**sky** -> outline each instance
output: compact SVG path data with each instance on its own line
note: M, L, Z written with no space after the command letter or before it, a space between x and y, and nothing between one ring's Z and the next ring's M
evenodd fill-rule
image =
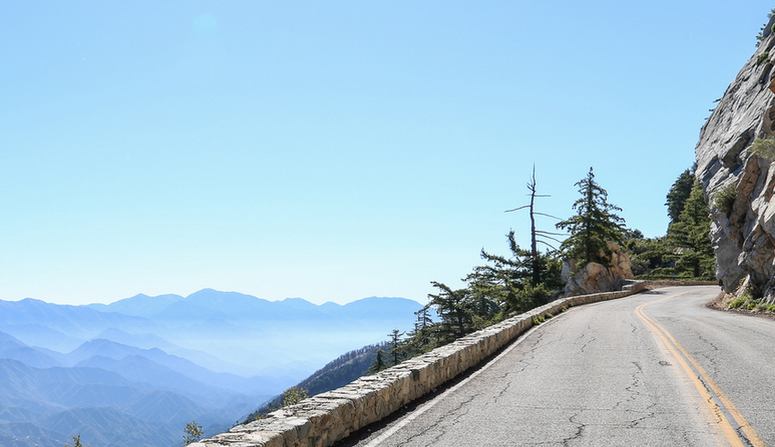
M699 130L711 107L755 49L755 36L773 4L757 0L741 2L699 0L632 2L594 0L514 1L269 2L265 1L54 1L2 2L0 15L0 299L33 297L59 303L108 302L136 294L189 293L205 287L243 292L270 299L301 296L314 302L345 302L367 296L402 296L424 301L432 280L454 284L478 262L480 249L506 253L505 234L512 228L525 244L528 226L525 214L502 212L525 202L525 185L535 164L543 212L566 217L577 194L573 185L591 167L628 224L651 237L665 233L665 194L679 173L691 165ZM549 230L554 223L548 217L539 224Z

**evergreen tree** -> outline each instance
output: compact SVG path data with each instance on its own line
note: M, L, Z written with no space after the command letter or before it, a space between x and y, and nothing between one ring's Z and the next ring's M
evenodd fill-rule
M517 243L514 232L510 231L507 236L510 253L509 257L495 255L482 250L481 257L486 261L485 265L477 266L465 279L468 284L477 317L483 324L491 321L500 310L506 313L523 312L546 302L550 297L553 290L561 289L560 264L552 255L539 252L535 257L531 251L521 249ZM538 285L533 283L535 271L540 272ZM535 293L540 290L546 293Z
M395 329L388 335L390 338L391 352L393 363L393 365L397 365L399 362L402 354L401 343L401 336L405 334L401 332L397 329Z
M422 352L427 347L431 344L431 330L433 323L429 313L429 306L426 305L416 312L415 311L416 319L414 326L414 330L409 336L409 348L411 352L416 353Z
M581 196L573 205L576 214L568 219L557 223L557 228L568 231L570 236L562 243L561 248L569 258L579 262L584 265L590 262L596 262L606 265L610 262L610 250L607 242L623 243L624 220L615 213L622 209L609 203L607 191L596 182L594 173L591 167L586 177L575 184Z
M636 230L627 230L625 236L625 246L630 253L632 271L637 276L659 278L687 277L712 279L714 275L715 259L709 237L709 228L708 205L701 188L694 178L696 164L680 174L668 192L666 204L670 221L666 237L646 238Z
M376 373L386 368L386 364L385 364L383 356L384 354L382 349L379 349L376 354L376 358L373 365L372 366L369 370L369 372L374 373Z
M204 434L202 426L194 421L190 421L192 422L187 423L184 429L184 446L197 441L201 440Z
M427 330L433 323L429 313L429 308L427 304L419 310L415 312L416 320L414 327L415 332L421 332Z
M448 342L463 336L472 331L473 327L473 312L471 307L470 292L468 289L460 289L454 290L442 283L432 282L432 285L440 291L436 294L429 294L430 303L435 306L442 321L437 326L437 331L439 338L442 343Z
M637 229L636 232L629 232L625 237L625 248L629 251L632 271L637 276L654 276L658 277L662 276L669 277L675 276L675 262L671 255L671 249L665 236L652 238L645 238Z
M670 223L676 222L679 218L695 182L694 175L695 165L691 169L687 169L681 173L671 187L666 196L666 205L668 209L668 214L670 218Z
M82 443L80 433L76 435L72 436L72 442L73 442L72 446L68 444L65 444L65 447L85 447Z
M679 273L696 278L714 279L715 275L715 257L710 238L710 220L708 204L700 184L695 181L681 213L677 221L669 226L667 240L673 250L673 256L675 260L675 268Z

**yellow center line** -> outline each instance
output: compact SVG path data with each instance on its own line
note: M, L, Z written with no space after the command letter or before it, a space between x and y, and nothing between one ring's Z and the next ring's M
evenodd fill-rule
M723 434L729 443L734 446L745 446L737 431L732 425L709 391L708 387L715 393L724 408L739 425L749 445L756 447L764 447L765 444L750 424L744 417L737 408L699 363L671 334L653 319L644 313L644 309L650 305L673 297L671 297L642 304L635 309L635 313L660 340L667 350L675 359L692 383L711 411L717 418Z

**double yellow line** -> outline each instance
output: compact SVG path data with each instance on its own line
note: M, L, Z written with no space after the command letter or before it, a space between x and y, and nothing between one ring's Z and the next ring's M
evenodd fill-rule
M645 307L664 300L659 300L639 305L635 310L635 314L643 321L646 326L662 343L666 349L673 357L690 380L719 423L722 433L730 445L737 447L751 446L756 447L764 447L765 444L750 424L717 384L695 359L670 333L644 312ZM725 413L728 413L740 428L736 430Z

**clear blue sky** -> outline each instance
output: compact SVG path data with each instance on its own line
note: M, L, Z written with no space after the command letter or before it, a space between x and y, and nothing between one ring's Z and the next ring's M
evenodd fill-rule
M477 262L479 249L505 250L504 234L513 227L523 240L527 226L523 215L503 214L503 210L523 203L524 185L535 162L547 212L565 217L576 194L572 185L592 165L630 226L656 236L665 230L664 194L676 176L691 164L698 131L709 110L755 47L755 36L772 4L766 1L513 1L268 2L250 1L93 1L3 2L0 11L0 298L15 299L29 296L65 303L108 301L138 293L187 293L206 287L245 292L272 299L295 296L340 302L371 295L405 296L423 301L431 280L455 282Z

